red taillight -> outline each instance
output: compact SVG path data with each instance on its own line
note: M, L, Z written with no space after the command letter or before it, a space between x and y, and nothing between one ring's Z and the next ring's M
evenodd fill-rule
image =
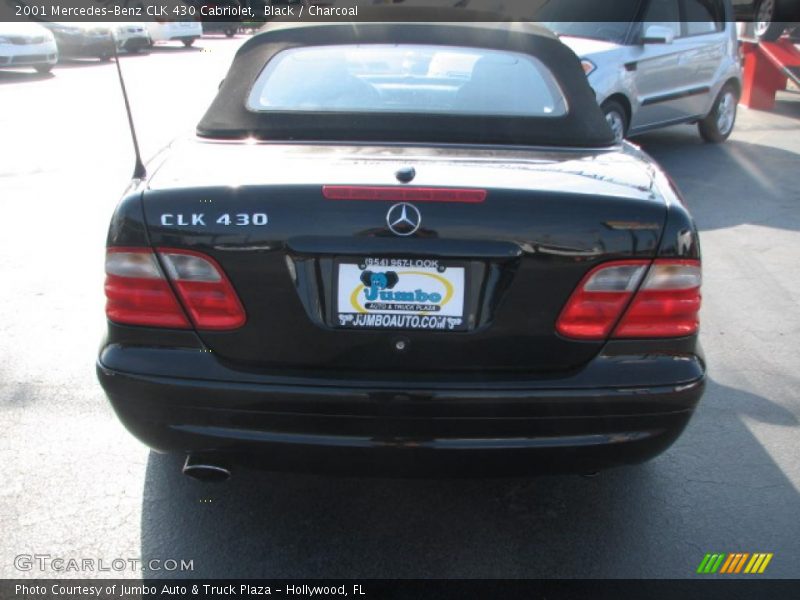
M698 329L698 314L700 306L700 262L693 260L658 259L651 264L645 260L618 261L600 265L586 275L568 301L557 321L556 328L559 334L573 339L600 340L607 338L613 329L613 338L679 337L696 333ZM647 270L645 281L639 285Z
M174 328L191 328L185 309L193 324L200 329L234 329L244 324L246 317L238 297L222 271L213 259L198 253L183 250L159 249L158 254L183 304L182 308L154 253L148 249L136 248L109 248L106 257L106 313L110 321L126 324Z
M484 201L487 193L485 189L455 188L405 187L397 186L393 187L385 186L347 186L325 185L323 189L323 196L330 200L375 200L403 202L446 202L469 203L480 203Z
M107 298L106 313L109 320L124 324L174 328L190 328L190 324L162 273L154 255L151 251L137 248L108 248L106 258L106 272L105 293Z
M608 336L631 298L632 293L636 290L647 267L648 261L618 261L601 265L588 272L571 296L558 319L556 327L559 334L569 338L593 340L604 339Z
M645 280L615 331L613 337L620 338L680 337L696 333L699 328L699 313L701 302L701 270L699 261L689 260L656 260L650 269Z
M169 278L173 281L180 298L197 328L211 330L235 329L243 325L246 320L245 313L236 293L219 265L210 257L191 251L159 248L158 252L163 262Z

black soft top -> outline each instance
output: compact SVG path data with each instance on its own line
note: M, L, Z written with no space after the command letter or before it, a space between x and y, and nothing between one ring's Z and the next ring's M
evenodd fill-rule
M251 138L282 141L383 142L483 144L589 147L611 146L615 141L575 54L546 29L523 23L499 23L463 22L466 11L457 11L460 23L400 22L272 23L239 49L214 101L198 125L197 135L208 138L233 139ZM394 113L282 111L250 111L245 105L252 86L266 64L278 53L288 48L341 44L415 44L466 47L511 51L535 56L550 70L558 82L567 101L567 115L540 117ZM436 18L443 18L439 10Z

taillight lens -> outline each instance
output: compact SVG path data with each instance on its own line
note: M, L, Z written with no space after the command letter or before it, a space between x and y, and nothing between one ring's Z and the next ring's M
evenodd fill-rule
M163 261L169 277L174 283L177 291L193 322L199 329L216 330L236 329L246 322L246 315L236 293L222 270L213 259L199 253L183 250L159 249L158 253Z
M644 260L616 261L598 266L586 275L568 301L557 321L556 331L564 337L586 340L600 340L608 338L642 338L679 337L697 333L699 323L701 273L699 261L659 259L651 263ZM648 275L641 284L645 271Z
M154 253L150 249L134 248L108 248L106 258L106 313L109 320L124 324L187 329L193 324L199 329L234 329L244 324L246 316L238 297L220 267L210 257L190 251L169 249L159 249L158 253L167 272L166 277ZM177 290L181 302L176 298L168 278Z
M614 338L639 338L680 337L696 333L699 328L699 312L701 304L701 270L699 261L657 260L651 268L645 280L613 334Z
M124 324L186 329L190 328L190 324L161 271L154 254L148 250L117 248L108 248L106 256L106 271L105 292L107 300L105 313L110 321Z
M557 322L556 328L559 334L570 338L592 340L605 339L610 333L640 282L647 266L647 261L618 261L596 267L586 275L568 301Z

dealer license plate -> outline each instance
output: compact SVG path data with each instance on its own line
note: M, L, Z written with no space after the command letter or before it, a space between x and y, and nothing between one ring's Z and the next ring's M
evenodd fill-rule
M402 259L367 258L359 260L343 260L338 263L335 315L337 325L344 328L449 331L466 329L465 310L465 267L435 259Z

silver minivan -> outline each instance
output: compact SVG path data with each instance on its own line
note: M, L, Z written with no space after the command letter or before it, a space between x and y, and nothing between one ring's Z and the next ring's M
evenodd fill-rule
M730 0L616 0L612 3L593 0L549 0L537 14L580 58L585 72L610 125L618 139L646 131L679 123L697 123L701 137L709 142L723 142L733 130L741 87L741 69L736 32Z

